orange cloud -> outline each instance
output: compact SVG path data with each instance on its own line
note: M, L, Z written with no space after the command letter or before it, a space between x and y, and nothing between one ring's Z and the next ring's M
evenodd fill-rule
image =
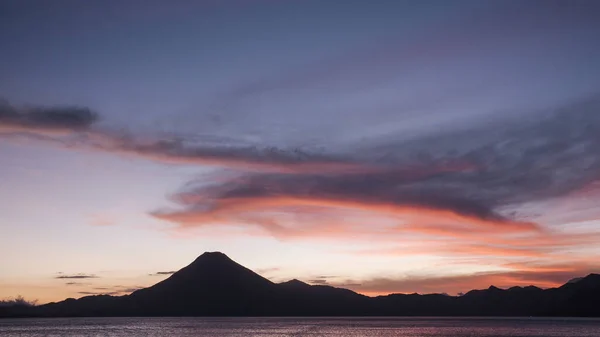
M557 287L574 278L584 276L598 270L598 266L581 266L576 264L569 269L562 266L556 267L548 266L549 268L544 270L540 269L535 270L531 269L519 269L491 272L484 272L462 275L434 277L427 277L419 276L400 278L376 278L361 280L346 280L339 283L353 284L350 288L355 291L371 296L384 295L392 293L441 293L456 294L474 289L485 289L492 285L501 288L507 288L515 286L528 286L532 285L544 288Z
M583 235L555 233L535 224L481 219L447 211L420 207L367 204L355 202L293 198L255 198L239 200L226 200L206 210L190 211L158 212L153 214L158 218L176 223L181 229L202 228L242 227L254 235L270 235L282 240L297 239L327 239L377 243L385 247L348 252L355 254L379 254L405 256L418 255L443 256L451 259L474 258L479 263L498 264L497 259L518 258L533 259L568 258L568 248L581 247L600 238L600 233ZM291 214L287 212L289 207L301 207ZM389 247L391 243L403 242L400 247Z
M526 259L530 260L567 259L579 256L569 250L576 247L581 248L600 240L600 233L559 233L531 223L483 219L455 213L451 211L401 205L359 203L354 201L322 200L299 198L253 198L249 199L224 199L209 209L189 210L153 213L155 217L176 223L181 229L230 226L247 228L248 232L257 235L271 235L282 240L307 238L314 239L339 239L377 243L385 247L354 251L350 253L396 255L400 256L421 255L443 256L452 259L473 258L478 263L496 265L503 259ZM292 213L298 216L290 216L289 207L301 207ZM393 242L404 242L401 246L389 247ZM194 204L198 200L187 200Z
M90 217L90 223L94 226L111 226L116 224L117 222L114 216L105 214L95 214Z
M493 256L516 257L541 257L546 254L535 249L512 247L503 247L481 244L470 244L439 242L432 244L428 244L424 243L416 247L388 248L359 251L359 253L366 254L380 254L406 256L407 255L421 255L432 254L448 256L456 255L477 256Z
M152 213L157 218L177 223L183 226L199 226L222 220L234 221L236 217L242 216L247 213L258 212L276 209L283 207L304 206L356 209L406 219L418 219L424 222L441 222L445 224L464 225L473 230L480 228L490 230L494 229L511 232L523 232L540 231L539 226L534 223L492 219L488 220L455 212L451 210L438 209L419 205L398 205L390 203L374 203L349 200L322 199L314 198L288 197L255 197L253 198L232 198L218 201L211 209L203 210L186 209L181 211L159 212Z

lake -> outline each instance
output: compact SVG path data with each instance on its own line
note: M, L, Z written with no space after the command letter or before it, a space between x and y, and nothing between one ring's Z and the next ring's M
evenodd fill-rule
M432 336L455 337L529 337L536 336L551 337L555 336L566 337L600 337L600 319L552 318L59 318L57 319L0 319L0 336L6 337L71 336L212 336L346 336L384 337L399 336L411 337Z

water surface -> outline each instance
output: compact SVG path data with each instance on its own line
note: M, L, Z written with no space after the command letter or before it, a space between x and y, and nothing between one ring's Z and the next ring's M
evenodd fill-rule
M600 320L564 318L551 319L537 318L61 318L59 319L12 319L0 320L0 336L6 337L73 336L197 336L201 337L216 336L339 336L389 337L393 336L420 337L424 336L463 337L531 337L535 336L552 337L600 337Z

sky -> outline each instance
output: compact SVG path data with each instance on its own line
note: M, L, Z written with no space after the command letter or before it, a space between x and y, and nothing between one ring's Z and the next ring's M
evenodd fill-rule
M394 293L458 293L477 288L535 285L548 288L600 270L600 151L600 4L596 1L451 1L137 0L0 0L0 299L21 295L42 303L93 294L124 294L160 281L207 251L218 251L275 282L293 279L348 288L367 295Z

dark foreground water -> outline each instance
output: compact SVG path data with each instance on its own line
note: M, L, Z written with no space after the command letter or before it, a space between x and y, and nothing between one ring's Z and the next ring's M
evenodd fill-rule
M383 337L396 336L490 337L495 336L527 337L536 336L550 337L554 336L567 337L600 337L600 320L594 319L487 318L301 318L70 318L66 319L14 319L0 320L0 337L75 336L207 336L342 336L346 337L371 336Z

